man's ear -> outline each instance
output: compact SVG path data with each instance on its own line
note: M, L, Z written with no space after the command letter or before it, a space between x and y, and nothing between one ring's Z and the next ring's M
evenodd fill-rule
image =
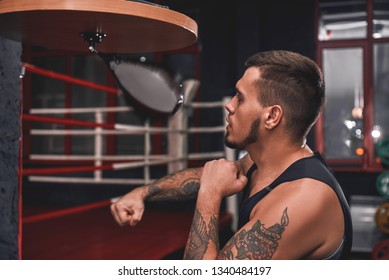
M268 111L266 115L265 126L267 129L271 130L278 126L283 116L283 110L281 106L277 105L272 105L274 106L269 106L267 109Z

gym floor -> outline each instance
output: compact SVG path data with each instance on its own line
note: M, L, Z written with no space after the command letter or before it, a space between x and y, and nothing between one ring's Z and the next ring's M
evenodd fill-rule
M24 209L24 215L26 222L23 223L22 259L37 260L72 260L95 259L109 260L113 259L142 260L171 259L181 259L186 242L193 216L193 211L184 211L153 209L145 211L142 221L135 227L121 227L116 224L110 212L109 205L98 207L74 213L34 220L33 218L49 210L56 211L61 209L53 209L30 207ZM228 234L232 218L228 213L222 213L220 223L222 234Z

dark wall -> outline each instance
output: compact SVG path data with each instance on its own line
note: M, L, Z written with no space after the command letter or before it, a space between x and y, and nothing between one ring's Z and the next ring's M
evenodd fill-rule
M250 56L260 51L280 49L294 51L315 59L314 1L310 0L291 1L283 0L263 1L242 0L238 1L201 1L198 20L199 26L199 41L202 47L201 58L201 85L200 92L202 101L219 101L225 96L233 96L236 82L244 72L244 62ZM201 143L202 150L218 150L223 149L223 143L211 135L203 135ZM203 126L214 126L222 124L222 118L215 118L213 111L204 111L201 116ZM311 134L308 143L312 145L313 141Z
M335 176L338 180L344 191L346 197L350 202L350 198L352 195L373 196L379 196L376 186L376 181L379 174L380 173L374 172L335 172Z
M310 0L289 1L285 0L262 1L246 0L222 2L215 1L200 1L201 5L198 19L199 27L199 41L202 46L202 66L201 70L202 92L202 100L220 100L224 95L233 94L236 81L240 78L244 70L244 61L250 56L260 51L280 49L294 51L315 59L314 5L314 1Z
M18 259L18 162L19 148L20 126L19 118L20 106L20 85L19 81L20 71L21 44L15 42L0 38L0 259Z

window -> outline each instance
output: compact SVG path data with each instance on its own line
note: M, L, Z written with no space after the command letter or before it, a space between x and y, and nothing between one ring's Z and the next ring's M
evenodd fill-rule
M319 39L324 41L329 40L345 39L366 38L367 34L367 23L366 0L352 1L347 1L321 0L319 5L320 9L319 30Z
M389 43L378 43L374 45L373 53L374 77L374 124L372 132L373 141L375 143L384 137L389 135Z
M325 146L326 156L328 159L345 158L349 158L356 159L360 157L355 151L363 146L363 116L362 112L363 104L363 61L363 50L360 48L338 48L334 49L323 49L323 68L326 86L326 100L324 118L325 120L324 135L332 135L337 137L325 137ZM344 65L349 66L345 72Z
M373 12L374 16L373 21L373 31L372 36L377 39L382 38L388 38L389 36L389 2L386 0L375 0L374 3Z
M317 146L334 169L341 169L371 171L378 171L383 168L376 155L375 144L385 137L389 137L389 0L359 0L353 1L319 0L317 7L318 12L317 37L317 54L318 62L324 73L326 85L326 102L324 111L316 126L317 140Z

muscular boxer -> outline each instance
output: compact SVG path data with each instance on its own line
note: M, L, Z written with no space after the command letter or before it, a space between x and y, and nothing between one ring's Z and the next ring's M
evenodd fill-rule
M345 258L351 249L352 237L352 227L349 209L341 188L318 152L314 153L306 144L306 136L318 117L324 101L324 79L321 71L313 61L296 53L285 51L271 51L255 54L247 60L245 73L236 85L236 94L226 106L228 113L225 140L225 144L231 148L244 149L248 152L247 156L236 162L230 162L223 159L207 162L203 168L187 169L165 177L152 184L135 189L110 206L112 213L119 225L129 224L133 226L140 222L144 209L144 199L159 200L169 198L182 199L197 196L196 207L184 255L184 259L334 259ZM238 230L222 249L219 245L218 232L219 211L222 199L239 192L243 192L240 209Z

